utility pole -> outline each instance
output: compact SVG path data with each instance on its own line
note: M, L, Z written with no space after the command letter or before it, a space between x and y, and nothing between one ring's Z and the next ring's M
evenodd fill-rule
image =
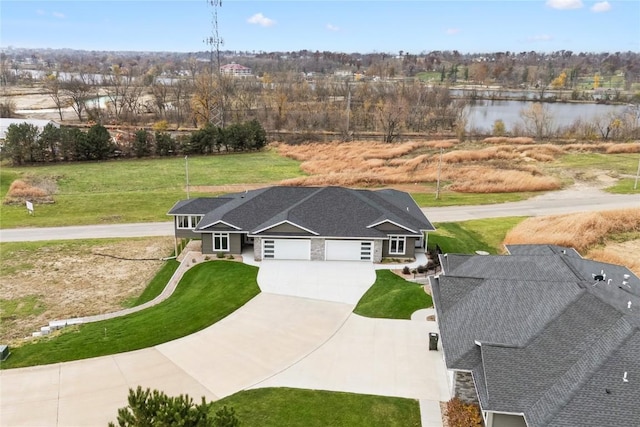
M347 112L346 110L347 115L346 122L346 135L349 140L350 140L349 136L350 120L350 113L351 97L351 93L349 85L348 87L347 108Z
M638 185L638 181L640 176L640 159L639 157L638 163L638 167L635 179L634 188L634 190L636 190Z
M185 167L186 185L187 199L190 199L189 177L188 160L188 156L185 156Z
M440 193L440 182L441 172L442 162L443 152L443 148L440 148L440 154L438 166L437 177L436 199L437 200L439 199Z

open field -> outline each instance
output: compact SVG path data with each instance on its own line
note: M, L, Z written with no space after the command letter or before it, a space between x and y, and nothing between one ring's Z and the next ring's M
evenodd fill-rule
M634 192L630 182L637 166L640 143L536 144L529 138L488 138L482 141L460 143L456 140L416 141L394 144L367 142L308 144L294 146L275 144L265 151L256 153L190 157L186 162L184 158L171 158L46 165L35 167L3 167L0 171L0 195L3 201L0 227L5 228L159 221L165 220L167 210L178 200L186 197L186 170L188 165L190 195L203 196L251 189L269 185L337 185L374 188L391 187L410 192L421 206L437 206L461 204L482 204L521 200L542 191L554 190L575 180L594 182L600 186L615 185L615 192ZM45 203L36 204L35 216L28 216L24 207L25 194L40 197ZM434 198L440 176L440 198ZM440 148L444 150L441 163Z
M0 342L13 343L46 325L52 320L98 314L117 310L134 304L163 264L159 259L171 255L174 243L172 238L140 238L136 239L110 239L83 241L65 241L22 243L1 243L0 286ZM140 261L117 259L105 255L135 259Z

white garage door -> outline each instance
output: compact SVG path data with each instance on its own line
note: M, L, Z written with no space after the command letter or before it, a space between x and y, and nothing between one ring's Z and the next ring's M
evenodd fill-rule
M331 240L327 240L325 243L325 259L330 260L366 261L372 261L373 246L373 242L369 241L353 241Z
M306 239L265 239L263 242L263 259L296 260L310 260L310 240Z

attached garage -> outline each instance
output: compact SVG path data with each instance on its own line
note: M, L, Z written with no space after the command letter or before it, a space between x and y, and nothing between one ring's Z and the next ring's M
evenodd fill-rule
M325 260L332 260L355 261L372 261L373 253L373 241L328 240L325 241L325 242Z
M263 248L262 246L263 259L297 260L310 260L310 239L264 239L262 242Z

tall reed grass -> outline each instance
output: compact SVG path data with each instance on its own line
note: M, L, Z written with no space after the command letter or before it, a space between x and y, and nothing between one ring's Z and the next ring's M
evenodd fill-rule
M640 232L640 208L599 212L595 212L553 216L527 218L505 235L504 244L551 244L572 247L582 253L593 247L604 243L611 235L634 232Z

